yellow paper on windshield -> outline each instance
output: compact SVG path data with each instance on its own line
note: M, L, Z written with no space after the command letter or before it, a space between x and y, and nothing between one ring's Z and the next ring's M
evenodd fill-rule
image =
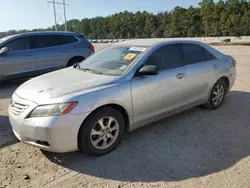
M124 57L123 59L126 60L130 61L131 60L135 57L136 57L137 54L133 53L129 53L125 56Z

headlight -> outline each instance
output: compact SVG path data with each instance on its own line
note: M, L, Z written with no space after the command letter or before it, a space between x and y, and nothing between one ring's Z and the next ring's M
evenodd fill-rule
M71 102L69 103L54 104L46 105L42 105L37 107L32 111L28 117L29 118L35 117L39 117L56 116L66 114L70 112L77 104L77 102Z

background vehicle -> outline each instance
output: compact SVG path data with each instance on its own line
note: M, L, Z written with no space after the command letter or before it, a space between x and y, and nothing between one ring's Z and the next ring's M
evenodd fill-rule
M236 61L230 56L226 55L203 43L192 41L160 41L153 39L146 40L132 40L113 45L95 54L76 66L50 73L30 80L19 87L13 95L9 108L9 118L15 134L21 141L38 147L42 149L57 152L65 152L80 149L92 155L102 155L111 151L117 146L125 131L131 131L142 126L198 105L204 105L210 109L216 109L221 106L227 93L234 84L236 76Z
M93 38L92 43L97 43L99 41L95 39L94 40Z
M94 47L83 35L75 33L69 32L32 32L30 33L20 34L18 35L10 36L0 39L0 81L19 78L36 76L41 74L66 67L71 66L75 63L83 60L89 56L94 53Z

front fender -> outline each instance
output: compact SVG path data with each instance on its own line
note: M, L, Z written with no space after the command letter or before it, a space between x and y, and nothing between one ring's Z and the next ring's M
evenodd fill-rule
M78 104L70 113L78 115L79 114L90 113L104 105L115 104L121 106L126 110L129 117L130 123L131 125L133 122L133 112L130 87L130 83L131 82L127 81L121 83L115 84L105 87L100 88L97 90L91 91L81 95L72 100L77 100Z

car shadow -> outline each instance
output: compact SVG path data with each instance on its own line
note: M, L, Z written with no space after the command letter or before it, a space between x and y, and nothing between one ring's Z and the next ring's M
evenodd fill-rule
M18 87L28 79L19 79L21 80L16 80L0 83L0 149L13 144L17 143L18 141L14 134L13 133L12 129L7 116L7 109L9 101L13 93L17 88Z
M0 99L3 99L10 98L15 90L23 83L29 79L20 79L16 80L6 81L2 83L0 83Z
M8 117L3 115L0 115L0 149L1 149L7 146L12 145L18 142L19 142L17 138L15 136L13 132L10 124L9 121Z
M200 107L194 108L180 114L173 116L149 126L127 135L117 149L107 155L99 157L90 157L80 152L61 154L42 151L50 161L77 172L84 174L107 179L132 182L136 181L145 182L168 181L177 181L204 176L224 170L232 166L245 157L249 156L250 152L250 141L249 137L250 133L249 119L250 111L250 93L238 91L231 91L228 95L223 105L220 109L213 111L207 110Z

